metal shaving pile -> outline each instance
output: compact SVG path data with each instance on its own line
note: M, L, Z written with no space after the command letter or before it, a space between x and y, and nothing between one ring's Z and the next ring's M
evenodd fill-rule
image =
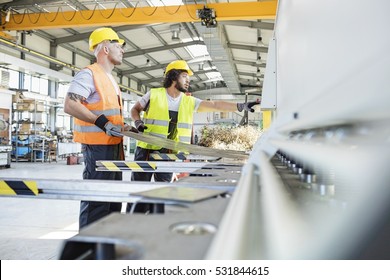
M204 126L201 130L201 136L198 144L201 146L226 150L248 151L252 150L253 146L263 131L253 126L242 126L234 127L222 126L218 126L212 127Z

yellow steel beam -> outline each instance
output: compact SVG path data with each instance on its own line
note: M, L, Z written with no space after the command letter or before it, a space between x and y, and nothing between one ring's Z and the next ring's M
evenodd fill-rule
M16 38L15 37L1 31L0 32L0 38L2 38L15 42L16 40Z
M68 11L64 12L40 13L12 14L7 23L2 16L2 29L7 31L16 30L34 30L64 28L127 25L159 23L190 22L196 22L201 20L196 17L196 11L203 8L204 4L193 4L189 5L156 7L116 8L110 10ZM207 8L214 9L216 13L216 20L220 21L258 19L274 19L276 14L277 0L270 1L258 2L213 3L207 4Z

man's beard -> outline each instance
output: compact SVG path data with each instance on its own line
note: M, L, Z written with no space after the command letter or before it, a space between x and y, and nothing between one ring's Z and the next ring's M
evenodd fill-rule
M186 90L181 84L177 83L176 83L175 87L178 91L183 92L187 92L187 88Z

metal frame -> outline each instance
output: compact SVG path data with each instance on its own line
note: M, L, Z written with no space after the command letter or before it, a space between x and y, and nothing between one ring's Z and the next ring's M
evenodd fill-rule
M379 34L384 32L390 21L381 11L390 8L389 3L380 0L368 3L364 1L355 1L353 13L347 3L338 6L339 12L332 14L332 25L324 24L334 8L330 2L313 3L309 0L292 7L288 1L279 1L278 12L275 28L274 57L270 58L274 63L266 65L274 71L268 73L263 95L270 109L275 108L273 123L267 132L262 135L242 171L242 175L216 236L207 254L208 259L390 259L390 246L388 240L390 233L390 196L388 164L390 160L389 133L389 88L390 57L383 46L390 44L389 38L385 36L373 36L370 42L364 43L355 49L357 39L362 33L369 34L374 30ZM330 53L326 41L330 38L344 38L334 41L335 49ZM371 10L368 22L362 23L359 14ZM323 69L334 69L323 79ZM308 30L302 22L302 18L311 26ZM304 47L297 42L299 36L299 42L305 42ZM331 66L336 62L337 69ZM358 52L362 57L356 58Z
M200 37L203 44L208 43L209 53L213 51L212 58L206 62L209 70L215 71L219 70L223 79L213 84L208 83L207 71L196 71L190 90L193 93L204 90L211 91L215 94L233 94L242 93L248 79L240 74L237 67L232 67L235 50L229 48L229 34L228 30L231 26L248 27L248 31L255 29L273 30L273 22L261 22L261 20L274 19L276 13L277 1L246 2L210 3L206 5L217 12L217 21L221 24L216 28L208 28L212 37L203 39L203 30L196 15L196 11L203 8L203 4L190 4L178 6L148 7L150 4L133 4L126 1L104 1L105 10L100 10L99 1L93 4L89 1L74 1L62 3L49 1L36 1L33 6L30 1L21 1L1 4L2 14L2 24L4 30L15 31L36 35L51 41L51 58L42 53L39 58L49 61L56 57L56 52L58 45L82 57L93 61L94 57L77 42L87 40L87 35L91 32L78 31L78 27L112 26L122 37L126 39L126 31L143 28L155 37L162 46L143 51L134 39L126 40L128 46L135 50L125 54L122 66L115 67L120 82L124 76L138 84L135 88L130 82L121 85L121 89L141 95L150 88L159 86L162 79L163 70L157 75L156 70L163 69L168 61L159 59L151 51L169 51L177 59L189 60L186 46L194 44ZM179 20L182 29L192 41L181 44L169 44L168 40L163 38L155 25L175 23ZM153 63L153 67L144 67L128 59L128 55L136 55L140 52ZM51 69L68 67L76 70L80 67L58 60L59 63L51 63ZM71 35L62 37L48 29L65 29ZM17 40L4 32L0 32L8 40ZM247 48L246 44L235 44L235 48L242 49ZM248 69L247 63L235 63ZM250 51L243 58L251 57ZM262 88L256 87L259 94ZM255 69L264 66L259 64ZM261 50L266 53L266 47ZM5 19L9 13L7 21Z

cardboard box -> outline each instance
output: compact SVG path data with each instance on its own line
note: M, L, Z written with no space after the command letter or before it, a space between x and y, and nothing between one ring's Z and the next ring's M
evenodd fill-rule
M24 102L22 103L17 103L17 110L26 111L34 111L35 105L34 107L34 103L30 103Z
M43 112L45 109L44 103L42 102L36 102L35 107L36 111L39 112Z
M23 100L23 102L16 103L16 109L22 111L26 111L35 112L33 111L39 112L43 112L45 111L45 107L43 102L39 101L35 102L34 100Z
M12 102L17 103L27 101L33 101L32 99L28 98L25 97L22 92L15 92L15 95L12 95Z
M31 125L32 124L26 123L22 123L19 129L19 133L23 134L30 133Z
M22 98L21 97L23 96L21 92L17 92L13 95L12 96L12 102L14 102L14 103L22 101Z
M77 155L70 155L68 156L67 157L67 165L74 165L78 164L78 159Z

